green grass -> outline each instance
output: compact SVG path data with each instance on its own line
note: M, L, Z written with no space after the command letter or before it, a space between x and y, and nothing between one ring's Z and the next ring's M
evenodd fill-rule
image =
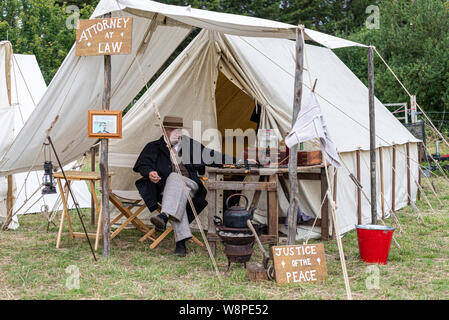
M221 245L217 250L217 261L223 280L222 285L218 282L206 250L191 243L188 244L189 254L184 259L173 256L174 240L172 235L154 250L149 250L149 242L141 243L137 241L141 235L137 230L126 230L111 242L111 255L109 259L101 259L101 248L96 252L99 262L94 262L87 242L83 239L71 240L65 233L59 250L55 248L57 229L53 224L47 233L44 215L27 215L20 218L21 227L16 231L0 232L0 299L345 299L346 295L336 241L332 240L325 243L328 278L320 283L277 286L274 282L253 283L248 280L246 270L239 265L233 265L230 271L226 273L227 261ZM396 213L404 231L401 235L396 228L395 236L401 248L392 243L388 264L384 266L378 266L379 276L379 289L368 289L366 283L372 273L367 272L370 265L360 261L355 230L348 233L343 237L344 250L347 257L347 269L354 299L449 299L449 221L447 208L449 203L449 182L440 177L433 179L443 205L438 202L429 188L424 188L435 211L431 211L424 199L416 203L424 219L420 221L411 207L404 208ZM66 282L70 275L66 273L66 268L72 265L79 269L80 279L80 288L71 290L66 287ZM75 211L70 213L76 230L82 230ZM91 232L96 228L90 224L89 212L85 210L84 219ZM257 247L251 261L262 262L262 256ZM393 219L387 219L387 224L394 224Z

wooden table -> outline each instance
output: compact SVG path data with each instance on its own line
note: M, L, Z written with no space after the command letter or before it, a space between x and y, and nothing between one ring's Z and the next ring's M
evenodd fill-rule
M85 232L74 232L72 226L69 214L68 205L67 205L70 194L68 187L72 181L88 181L90 185L90 191L94 200L94 211L96 211L98 216L97 228L96 233L88 233L89 238L95 238L95 250L98 250L99 239L103 236L101 235L102 215L102 205L98 201L95 190L95 181L101 181L101 176L100 172L65 171L65 175L67 179L67 182L63 189L61 180L65 180L62 172L58 172L53 175L57 180L58 185L63 205L63 212L61 215L60 225L57 237L56 248L59 248L64 226L64 220L67 219L68 228L72 240L76 238L85 238ZM111 181L111 176L115 174L109 171L109 186Z
M207 237L212 251L215 255L216 249L216 243L221 240L216 233L216 227L214 221L214 217L217 212L217 191L222 190L234 190L239 191L250 190L255 192L251 206L256 205L260 197L261 191L267 191L267 216L268 234L264 235L260 237L262 243L266 243L272 245L278 245L278 224L279 226L277 186L279 182L288 200L288 194L287 187L284 182L279 176L284 176L288 177L288 168L251 168L247 169L225 168L219 168L207 167L208 179L206 183L206 187L208 191L207 199L208 203L208 232ZM328 187L324 165L315 165L317 166L297 167L298 180L317 180L321 182L321 201L325 197ZM321 226L321 234L322 240L329 240L329 234L328 199L326 198L321 209L321 219L317 219L316 226ZM216 177L223 175L254 175L259 176L259 182L233 181L218 181ZM308 224L314 223L311 220Z

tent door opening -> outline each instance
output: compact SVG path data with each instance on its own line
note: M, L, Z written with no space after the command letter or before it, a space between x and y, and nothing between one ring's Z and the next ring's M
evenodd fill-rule
M249 140L247 137L253 129L256 134L260 123L261 108L260 104L256 107L257 101L248 95L237 86L221 72L218 73L215 95L217 122L217 127L221 134L222 140L222 152L235 157L241 156L244 148L248 147Z

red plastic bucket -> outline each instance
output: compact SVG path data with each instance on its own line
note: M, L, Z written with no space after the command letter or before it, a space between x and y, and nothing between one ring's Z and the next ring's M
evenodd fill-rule
M388 257L393 233L395 229L391 227L378 225L356 225L359 249L361 259L366 262L371 263L386 264Z

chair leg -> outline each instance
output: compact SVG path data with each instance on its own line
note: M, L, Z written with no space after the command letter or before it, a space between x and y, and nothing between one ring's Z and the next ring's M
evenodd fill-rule
M199 240L199 239L194 236L192 236L192 238L190 240L191 242L196 244L200 246L200 247L204 247L204 243Z
M153 228L137 241L142 242L149 238L154 234L155 230L155 228Z
M170 226L150 245L150 249L154 249L157 245L158 246L161 241L165 239L165 237L174 229L172 228L174 227Z

